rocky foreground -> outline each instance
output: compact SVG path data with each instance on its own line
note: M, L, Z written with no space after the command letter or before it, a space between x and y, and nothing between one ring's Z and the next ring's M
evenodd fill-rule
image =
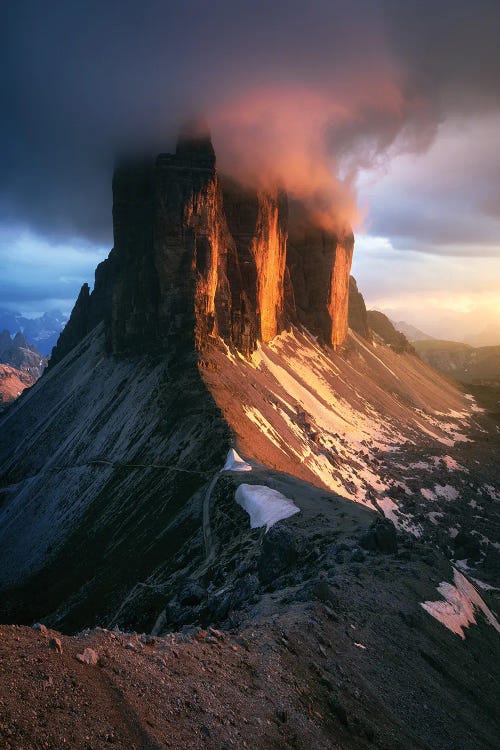
M68 637L42 626L0 626L0 744L1 748L96 750L100 748L232 748L357 748L422 748L468 750L497 746L495 658L499 649L498 633L479 609L458 634L435 619L420 605L427 598L442 600L435 588L452 574L449 564L422 543L396 535L389 522L366 523L351 519L351 537L336 543L321 538L307 561L293 560L289 521L271 528L264 557L276 576L239 626L224 629L185 627L183 631L156 636L95 628ZM184 598L193 604L197 594L192 590Z

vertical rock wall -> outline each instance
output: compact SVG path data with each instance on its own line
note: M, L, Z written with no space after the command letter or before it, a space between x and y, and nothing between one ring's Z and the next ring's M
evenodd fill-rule
M347 334L348 322L348 303L349 279L354 243L353 234L347 234L341 237L318 226L307 215L303 207L294 205L287 252L287 261L298 321L323 342L331 345L335 348L342 344Z
M355 238L351 235L342 237L336 241L330 281L330 290L328 304L328 311L331 321L331 329L329 341L334 348L341 346L347 336L348 326L349 282Z
M181 345L200 351L211 336L218 336L248 356L260 341L269 342L292 321L302 323L323 342L336 347L342 344L347 332L349 277L353 246L353 234L339 237L320 228L299 204L294 204L295 222L289 238L287 195L281 190L257 191L217 175L214 149L208 135L180 138L175 154L162 154L154 161L119 166L113 177L113 223L115 246L107 261L99 266L93 293L83 288L72 318L54 353L56 362L101 320L105 322L108 349L115 354L137 354Z
M258 196L259 208L256 231L252 244L252 248L257 274L257 307L260 319L260 337L263 342L269 342L284 328L284 278L286 259L287 229L286 224L287 204L286 197L281 191L277 191L273 194L260 192Z
M350 328L371 342L372 338L370 327L368 323L368 317L363 295L359 292L356 281L351 275L349 282L349 297L348 324Z
M255 340L271 341L285 326L284 304L284 285L287 237L287 198L284 192L277 189L273 192L253 191L225 178L223 182L224 188L224 207L229 228L236 245L242 285L246 299L255 315Z

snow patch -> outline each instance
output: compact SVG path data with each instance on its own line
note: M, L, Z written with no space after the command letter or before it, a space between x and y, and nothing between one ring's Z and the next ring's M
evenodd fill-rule
M464 575L454 568L454 585L446 582L441 582L437 590L445 600L421 602L422 607L432 616L440 622L452 632L465 639L464 629L471 624L476 624L475 610L480 609L488 622L500 633L500 625L491 611L473 586Z
M300 509L289 499L277 491L262 485L257 485L241 484L237 489L235 495L235 501L250 515L250 527L255 528L266 526L266 532L277 522L300 512Z
M231 447L227 455L226 461L222 470L220 471L230 471L241 472L252 471L252 467L240 457L238 453Z
M427 488L422 488L421 487L420 492L425 499L429 501L434 501L436 500L436 496L433 491Z
M444 485L435 484L433 491L427 488L421 488L420 492L425 499L431 502L436 501L438 497L448 501L456 500L459 495L457 489L448 484Z
M457 489L448 484L444 485L435 485L434 489L437 496L449 501L455 500L458 498L459 494Z
M486 492L492 500L500 500L500 492L497 491L494 486L493 486L489 484L484 484L486 485L483 485L482 489L486 491Z
M467 469L459 464L455 459L448 455L442 456L435 456L431 457L435 467L439 467L443 463L448 471L460 471L465 473L469 473Z

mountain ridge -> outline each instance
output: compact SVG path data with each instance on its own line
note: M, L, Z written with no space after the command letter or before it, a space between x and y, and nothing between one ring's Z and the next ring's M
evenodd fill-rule
M13 713L11 695L23 706L30 700L39 712L28 730L41 741L54 741L44 718L49 699L25 684L26 666L49 675L48 685L73 685L54 723L71 737L101 747L107 738L153 748L176 738L178 747L215 749L247 738L256 748L337 745L348 748L456 748L457 731L464 747L492 746L495 729L493 656L499 648L495 582L500 560L495 532L499 497L496 426L473 398L419 359L387 318L371 317L349 271L354 241L305 222L296 231L280 190L259 193L218 179L212 147L205 140L180 143L177 153L114 173L114 249L97 270L93 292L85 284L43 377L0 417L0 615L3 621L55 628L71 636L43 629L5 628L6 660L15 677L11 693L2 697L12 734L26 736L24 721ZM200 689L220 694L223 680L225 708L235 715L258 689L261 724L229 729L204 701L204 731L192 706ZM241 494L258 504L275 502L295 511L270 525L253 528ZM87 689L101 691L107 715L85 708L87 720L69 728L68 717L85 705ZM421 696L425 694L427 722L422 723Z

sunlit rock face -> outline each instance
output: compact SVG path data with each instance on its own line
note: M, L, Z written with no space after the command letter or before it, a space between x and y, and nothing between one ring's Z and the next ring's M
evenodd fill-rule
M256 338L265 342L272 340L285 326L284 299L284 284L286 257L288 208L286 195L282 190L266 191L255 191L245 188L232 180L225 178L223 182L224 194L224 207L230 232L235 241L242 283L246 298L255 314Z
M267 343L292 323L302 323L324 343L338 347L347 335L349 276L353 247L352 233L338 236L319 227L299 203L293 209L301 216L289 238L287 194L278 187L266 191L246 187L217 173L215 155L209 135L181 137L174 154L161 154L153 161L119 165L113 177L113 212L114 248L108 259L97 268L94 292L83 286L70 321L54 350L54 365L100 322L104 321L108 351L118 355L160 351L180 346L201 351L212 337L219 337L248 356L260 341Z
M209 139L200 139L187 143L181 140L175 154L161 154L153 164L124 166L116 170L113 181L113 216L115 248L119 261L114 287L110 331L110 343L113 353L145 351L168 345L172 338L180 334L187 340L214 332L216 328L215 304L221 248L226 247L225 227L215 168L215 156ZM198 324L195 328L195 312Z
M154 165L119 169L115 173L113 184L115 250L120 258L113 296L111 328L111 347L114 353L166 346L174 337L193 342L201 350L210 336L219 336L248 355L255 347L258 340L269 341L284 328L284 281L287 231L286 224L287 201L283 191L259 192L246 189L231 180L221 181L215 169L215 156L209 137L180 141L175 154L159 155Z
M293 211L299 215L291 223L288 243L287 260L294 297L296 313L299 322L305 326L324 343L331 344L335 349L345 341L348 327L349 280L354 244L353 233L336 234L319 226L305 214L303 210L295 205Z

